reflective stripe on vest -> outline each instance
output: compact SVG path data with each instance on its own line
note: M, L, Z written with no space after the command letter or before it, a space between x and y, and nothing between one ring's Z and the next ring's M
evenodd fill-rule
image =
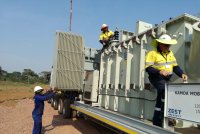
M178 65L177 64L177 63L175 58L172 52L173 51L171 51L166 54L162 54L159 52L155 50L151 51L146 55L145 69L146 68L148 67L151 66L156 69L161 70L165 70L171 73L171 75L173 71L173 67Z
M171 62L158 63L153 64L156 66L165 66L166 64L167 63L169 65L176 64L176 61L171 61Z

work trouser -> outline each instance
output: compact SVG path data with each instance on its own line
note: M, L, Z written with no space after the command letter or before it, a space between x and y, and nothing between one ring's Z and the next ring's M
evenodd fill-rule
M34 125L33 129L32 134L41 134L42 132L42 116L33 116L34 124Z
M155 108L153 118L153 124L157 126L161 127L163 126L164 112L164 106L165 90L165 84L167 81L163 79L162 80L154 79L149 79L152 84L157 90L157 96Z
M109 47L111 43L110 44L110 40L103 40L105 41L100 40L100 42L103 46L102 50L101 50L103 53L103 50L108 48Z
M104 44L102 50L102 51L108 48L110 44L109 42L108 42Z

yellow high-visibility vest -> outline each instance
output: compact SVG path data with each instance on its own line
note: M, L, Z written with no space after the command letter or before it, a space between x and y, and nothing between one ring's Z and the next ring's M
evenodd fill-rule
M155 50L153 50L147 53L149 54L146 55L145 68L146 68L150 66L156 69L161 70L165 70L171 73L173 72L173 67L178 65L176 61L176 57L175 59L174 55L172 51L170 51L166 53L161 52L163 53L161 53Z
M110 31L103 33L103 31L100 35L99 40L107 40L112 36L115 34L113 32L109 30Z

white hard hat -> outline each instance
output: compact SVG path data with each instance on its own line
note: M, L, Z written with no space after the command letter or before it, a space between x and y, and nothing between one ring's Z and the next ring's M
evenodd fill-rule
M101 31L104 27L105 28L109 26L106 24L102 24L101 29Z
M157 46L157 42L164 44L173 45L177 44L177 40L173 39L168 35L166 34L164 34L160 36L159 39L157 39L153 40L152 44L155 48Z
M43 88L39 86L35 86L34 91L34 93L38 92L39 90L43 90Z

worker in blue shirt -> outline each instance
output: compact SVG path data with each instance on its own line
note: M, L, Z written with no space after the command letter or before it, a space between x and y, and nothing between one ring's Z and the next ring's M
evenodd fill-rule
M155 50L150 51L146 56L145 66L146 70L147 73L148 71L149 76L149 80L153 86L157 89L157 97L155 109L154 111L153 122L154 125L162 127L163 126L164 110L165 86L165 82L166 84L170 79L173 73L173 72L181 78L182 78L183 81L187 81L188 78L186 74L185 75L183 71L178 65L176 59L172 51L169 50L170 46L177 44L177 42L176 40L171 38L169 35L165 34L163 34L157 39L153 40L152 44L155 48Z
M42 87L38 86L35 86L34 91L35 94L34 99L35 106L33 111L32 113L32 117L34 121L34 125L32 133L35 134L41 134L42 128L42 117L44 109L44 101L49 99L53 97L55 95L54 91L56 90L52 91L53 90L45 91Z

